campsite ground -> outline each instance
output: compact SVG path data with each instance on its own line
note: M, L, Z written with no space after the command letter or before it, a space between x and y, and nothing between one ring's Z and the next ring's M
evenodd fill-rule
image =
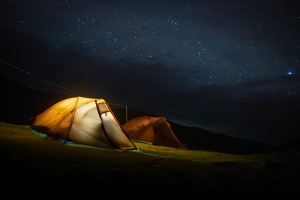
M113 196L117 196L125 194L163 195L192 197L199 198L205 195L210 197L227 196L264 197L278 196L287 197L298 193L300 187L300 158L298 150L291 150L283 152L275 152L264 154L231 154L218 152L195 150L184 150L137 143L139 151L124 152L115 150L101 149L82 145L66 144L34 134L29 130L29 126L0 123L0 171L4 190L13 187L43 189L61 192L65 195L80 194L89 191L89 195L104 192Z

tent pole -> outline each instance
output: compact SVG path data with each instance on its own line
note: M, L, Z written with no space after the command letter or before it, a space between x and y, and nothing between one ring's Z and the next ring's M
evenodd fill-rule
M127 107L127 106L126 104L126 123L128 120Z

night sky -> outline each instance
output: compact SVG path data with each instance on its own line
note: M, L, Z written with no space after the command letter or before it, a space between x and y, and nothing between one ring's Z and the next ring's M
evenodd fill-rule
M2 73L33 88L63 93L72 91L75 95L104 98L109 102L151 112L165 117L169 120L189 126L197 126L215 132L222 132L234 137L246 138L255 141L277 144L298 138L300 133L299 125L300 99L300 13L296 1L236 0L176 1L99 1L70 0L58 1L50 0L28 1L5 1L0 2L1 61L5 63L1 69Z

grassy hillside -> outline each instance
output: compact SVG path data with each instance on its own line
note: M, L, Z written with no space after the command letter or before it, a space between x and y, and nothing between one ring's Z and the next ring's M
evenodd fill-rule
M113 191L113 196L125 193L151 195L155 194L182 195L194 197L206 195L213 197L227 195L248 195L245 197L262 195L271 196L280 195L287 197L298 192L300 188L299 157L295 152L281 152L266 154L255 154L241 155L195 150L184 150L139 143L135 143L140 150L125 152L73 144L66 144L32 133L27 125L17 125L0 122L0 168L2 189L14 187L42 189L65 191L69 193L88 191L98 193L109 191ZM71 188L73 192L69 192L66 188Z

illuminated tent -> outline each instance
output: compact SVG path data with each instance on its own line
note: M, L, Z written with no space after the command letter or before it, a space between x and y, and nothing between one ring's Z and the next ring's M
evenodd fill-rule
M136 150L138 149L122 129L117 119L109 106L104 99L100 99L77 97L76 97L63 100L50 107L35 117L35 119L30 128L35 131L46 134L49 137L86 145L103 148L125 150Z
M123 130L126 132L130 139L134 141L153 144L154 145L171 147L176 148L186 149L185 147L179 140L175 135L171 129L170 125L164 117L158 117L143 116L135 118L134 118L128 121L122 125Z

